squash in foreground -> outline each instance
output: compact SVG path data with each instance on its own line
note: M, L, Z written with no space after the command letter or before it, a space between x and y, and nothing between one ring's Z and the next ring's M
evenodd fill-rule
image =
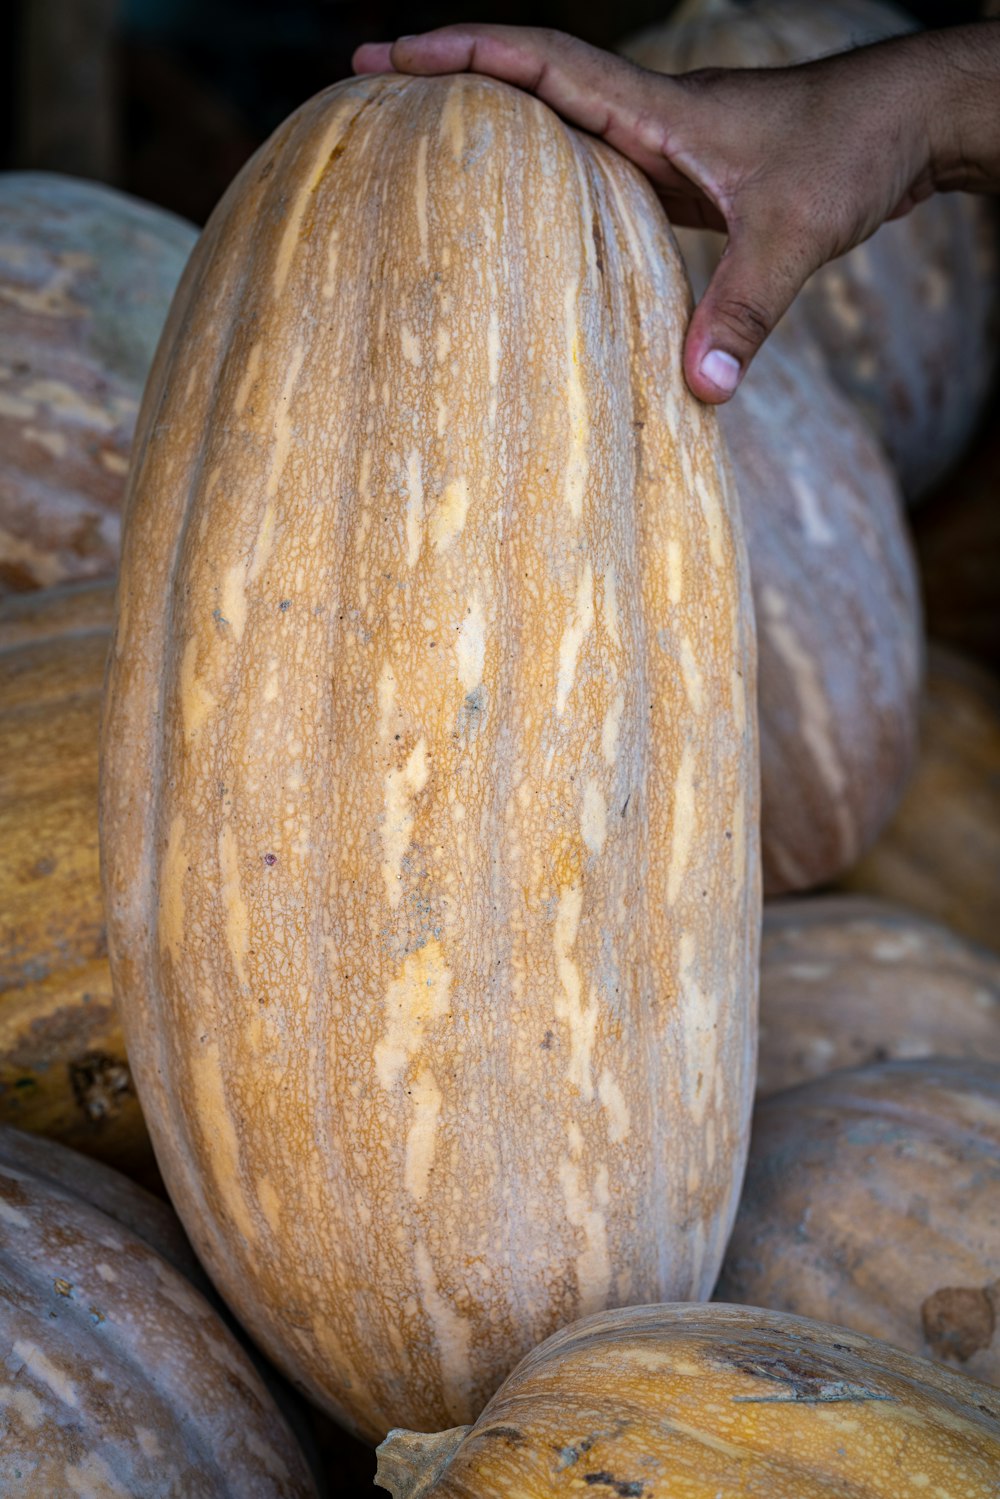
M105 583L81 583L0 600L0 835L5 853L0 866L0 1122L50 1136L155 1185L159 1178L129 1069L112 993L98 861L98 751L100 703L113 617L113 585Z
M996 1331L1000 1300L1000 1066L952 1059L894 1062L834 1073L763 1101L757 1107L744 1195L718 1289L721 1300L770 1307L848 1326L915 1353L952 1362L977 1378L1000 1385L1000 1339Z
M573 1495L628 1499L733 1499L738 1495L765 1494L772 1499L895 1499L913 1493L994 1499L1000 1463L1000 1400L991 1388L869 1338L801 1318L752 1308L718 1305L632 1307L588 1318L558 1333L524 1359L473 1425L430 1436L394 1431L380 1447L378 1483L397 1499L559 1499Z
M166 1184L205 1265L252 1335L323 1405L367 1435L469 1419L528 1348L574 1316L614 1303L706 1296L722 1258L742 1171L753 1076L759 887L752 619L744 551L714 417L687 394L679 361L690 296L674 243L649 185L614 152L569 129L535 99L489 80L380 77L336 85L292 115L238 178L201 238L172 311L141 412L103 734L103 856L113 974L133 1066Z
M30 590L72 580L113 575L119 553L121 505L139 399L170 302L197 234L195 227L167 212L97 183L46 173L0 173L0 592Z
M199 1272L170 1209L115 1173L54 1143L2 1127L0 1134L0 1386L0 1492L23 1499L51 1499L55 1496L210 1499L316 1499L303 1457L250 1360L187 1275Z

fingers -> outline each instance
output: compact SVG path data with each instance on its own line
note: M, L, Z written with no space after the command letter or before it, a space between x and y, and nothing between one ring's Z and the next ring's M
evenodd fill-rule
M397 71L425 75L473 71L483 73L531 92L571 123L603 138L648 174L675 222L723 228L729 219L730 245L693 317L685 344L684 373L695 396L714 404L730 399L756 352L822 256L810 260L811 230L799 235L799 252L788 249L796 240L784 229L781 237L748 229L734 233L746 174L732 171L732 149L707 153L695 143L719 133L720 119L732 136L731 110L718 112L710 96L686 82L655 74L556 31L502 26L461 25L358 49L353 62L357 71ZM719 184L731 179L725 193Z
M669 161L664 145L670 110L677 107L676 83L563 33L541 29L499 26L461 25L401 39L391 44L368 44L358 49L352 61L356 72L397 70L405 73L427 75L469 71L487 75L519 87L541 99L572 124L602 138L632 160L660 187L685 198L700 196L700 186L687 178Z
M355 74L373 74L393 71L391 56L393 43L367 43L358 47L352 56L352 68Z
M734 235L693 315L685 341L684 370L688 386L699 399L716 405L727 401L737 389L756 353L823 257L790 253L788 247L747 230Z

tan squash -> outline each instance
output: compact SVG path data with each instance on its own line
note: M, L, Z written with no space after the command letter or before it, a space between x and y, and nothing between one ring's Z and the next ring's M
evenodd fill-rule
M895 1499L920 1493L993 1499L1000 1464L1000 1403L994 1390L924 1360L838 1328L755 1308L715 1305L659 1305L607 1312L560 1331L523 1360L473 1425L431 1436L394 1431L380 1447L378 1483L397 1499L553 1499L575 1494L624 1499L726 1499L761 1494L780 1499Z
M0 1424L0 1492L24 1499L173 1495L187 1499L314 1499L315 1490L305 1464L277 1408L245 1353L186 1275L193 1258L172 1212L132 1183L55 1144L0 1127L0 1272L5 1290L0 1307Z
M0 591L33 589L75 579L111 576L119 551L120 511L135 419L145 377L177 283L198 231L173 215L100 184L44 173L1 173L0 186Z
M848 889L900 902L995 950L1000 949L1000 684L996 677L942 647L933 646L929 654L925 694L921 712L921 743L917 770L897 814L865 859L841 883Z
M905 218L885 224L870 240L820 269L808 282L786 320L807 329L819 342L835 380L864 415L885 446L909 496L921 494L958 458L974 430L995 369L998 238L994 205L961 193L930 198ZM678 72L713 66L746 67L781 66L822 56L913 29L914 22L903 10L879 0L685 0L667 22L628 39L619 49L629 58L655 71ZM713 266L722 251L721 235L685 236L685 255L696 240L695 256Z
M778 901L765 905L761 949L760 1032L758 1059L758 1097L763 1097L833 1071L881 1060L954 1056L1000 1062L1000 957L906 908L857 896L828 895L805 901Z
M720 422L730 450L746 530L759 640L758 705L761 741L763 874L765 894L773 895L826 883L851 867L870 846L898 805L915 760L922 653L921 615L916 571L897 484L875 440L825 372L811 339L794 340L778 332L762 350L737 397L720 412Z
M758 1103L741 1207L716 1295L723 1301L760 1305L840 1324L919 1354L954 1363L978 1378L1000 1385L1000 1067L983 1062L937 1060L897 1061L832 1074Z
M113 613L113 590L110 584L78 584L0 601L0 831L6 855L0 863L0 1121L43 1133L114 1164L154 1186L157 1181L155 1165L130 1074L112 993L98 864L97 793L100 700Z
M322 1404L370 1437L397 1423L438 1424L474 1415L519 1357L559 1323L609 1303L708 1293L735 1208L753 1079L759 887L752 615L744 551L714 416L686 393L680 360L690 298L676 249L649 185L623 160L515 89L466 75L441 81L384 77L342 83L304 106L245 169L204 232L173 308L141 414L103 736L103 861L113 970L133 1066L170 1193L212 1277L254 1335Z

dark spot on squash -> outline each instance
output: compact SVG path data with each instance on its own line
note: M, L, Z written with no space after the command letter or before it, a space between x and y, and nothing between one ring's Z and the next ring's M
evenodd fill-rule
M16 592L31 592L39 586L39 581L28 567L12 561L0 561L0 585L5 591Z
M752 1394L733 1396L734 1403L776 1403L783 1402L820 1403L888 1401L890 1396L844 1378L842 1370L832 1363L799 1348L795 1353L777 1354L770 1351L755 1355L742 1349L720 1349L715 1351L725 1364L755 1378L774 1382L782 1387L780 1393L756 1395Z
M278 862L277 855L272 852L268 852L263 855L263 861L266 866L271 867L275 866Z
M583 1482L590 1486L602 1486L610 1488L620 1499L641 1499L645 1491L644 1484L638 1480L619 1480L607 1471L601 1471L583 1475Z
M543 1039L540 1043L540 1048L549 1051L552 1046L554 1038L554 1033L550 1029L545 1032Z
M508 1425L498 1425L482 1429L475 1432L475 1438L504 1440L515 1446L523 1445L525 1439L523 1434L516 1427Z
M921 1307L921 1317L924 1337L933 1356L938 1359L965 1362L976 1353L990 1346L996 1331L997 1298L1000 1291L999 1282L981 1288L965 1287L947 1287L939 1289L924 1300Z
M595 262L598 273L603 276L604 272L604 259L605 245L604 236L599 214L595 211L592 217L592 233L594 248Z

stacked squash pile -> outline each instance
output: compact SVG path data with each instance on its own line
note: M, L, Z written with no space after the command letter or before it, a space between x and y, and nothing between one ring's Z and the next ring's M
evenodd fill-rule
M23 176L0 181L0 437L3 818L0 1116L51 1140L8 1130L0 1144L0 1254L6 1286L0 1475L18 1493L298 1495L361 1492L328 1428L316 1477L290 1434L297 1415L233 1334L202 1270L250 1339L328 1417L380 1450L379 1482L400 1499L612 1493L621 1496L995 1494L1000 1472L1000 791L1000 704L989 672L934 649L927 658L905 497L958 459L987 394L994 271L986 213L957 199L930 203L819 276L718 417L685 391L679 355L691 302L684 262L648 184L623 160L509 87L468 76L338 83L295 113L238 176L187 259L194 232L102 189ZM863 0L815 9L796 0L703 0L642 48L653 66L782 61L898 27L897 13ZM166 1205L58 1140L166 1189L198 1259ZM98 695L106 655L100 791L102 891L97 876ZM696 281L710 252L684 242ZM917 322L928 359L899 342ZM115 529L130 466L120 563Z

